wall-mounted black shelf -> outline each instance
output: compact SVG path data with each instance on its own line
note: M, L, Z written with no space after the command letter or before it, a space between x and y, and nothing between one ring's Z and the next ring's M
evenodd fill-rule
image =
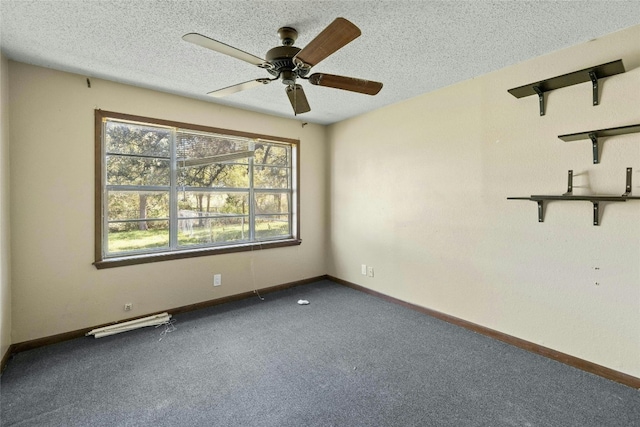
M602 64L548 79L532 83L508 90L508 92L517 98L525 97L537 94L539 98L540 116L545 115L544 93L557 89L573 85L590 81L592 81L593 105L599 105L598 84L598 79L607 77L625 72L624 66L621 59L607 63Z
M557 136L562 140L567 142L585 139L591 139L592 143L593 159L594 164L599 164L599 149L598 138L603 137L607 137L632 133L640 133L640 124L633 125L611 128L602 129Z
M549 201L590 201L593 205L593 225L596 226L600 224L600 202L625 202L628 200L640 200L640 197L630 195L632 187L632 168L626 168L626 180L625 193L619 196L615 195L573 195L573 170L568 171L568 191L562 195L532 195L528 197L508 197L507 200L527 200L536 202L538 205L538 221L543 223L544 217L544 202Z

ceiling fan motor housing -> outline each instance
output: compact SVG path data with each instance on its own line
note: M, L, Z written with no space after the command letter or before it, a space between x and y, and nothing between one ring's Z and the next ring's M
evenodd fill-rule
M283 77L283 83L287 85L295 83L295 78L305 76L310 70L301 68L297 69L293 61L294 56L302 49L292 46L279 46L269 50L265 56L266 61L273 66L266 70L273 75ZM293 78L293 82L285 82L284 78Z

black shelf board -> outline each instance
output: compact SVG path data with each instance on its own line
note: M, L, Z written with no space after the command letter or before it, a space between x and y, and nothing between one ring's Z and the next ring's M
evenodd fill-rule
M577 84L591 81L590 72L593 72L598 79L626 72L621 59L611 62L587 68L555 77L532 83L508 90L508 92L517 98L538 94L534 88L538 88L542 92L546 92L565 87Z
M612 128L608 128L576 133L561 135L557 137L562 140L567 142L585 139L590 139L593 134L596 138L603 137L607 137L620 135L634 133L640 133L640 124L636 124L632 125Z
M626 168L626 182L625 187L626 191L621 195L600 195L596 194L588 195L575 195L572 193L573 189L573 170L568 170L568 184L567 193L560 195L532 195L528 197L507 197L507 200L527 200L536 202L538 206L538 222L544 222L544 208L545 202L556 201L587 201L593 203L593 225L598 226L600 223L600 202L625 202L628 200L640 200L640 196L631 196L632 182L632 167Z
M585 139L589 139L592 141L593 161L594 165L600 163L599 143L598 138L603 137L607 137L640 132L640 124L633 125L611 128L602 129L576 133L563 135L559 135L558 138L566 142Z
M606 195L533 195L528 197L508 197L507 200L527 200L534 201L557 200L574 201L607 202L623 202L627 200L636 200L640 199L640 196L628 196Z

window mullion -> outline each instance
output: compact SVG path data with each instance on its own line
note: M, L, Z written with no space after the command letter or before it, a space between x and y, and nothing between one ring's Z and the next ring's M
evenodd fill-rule
M254 185L254 156L248 158L249 164L249 199L248 203L249 207L249 241L255 241L255 208Z
M154 185L126 185L112 184L105 187L106 191L140 191L161 192L165 192L170 190L170 186L162 185L164 186Z
M170 188L169 203L170 207L169 211L170 215L169 224L169 247L172 249L176 249L178 245L178 210L177 169L177 146L176 130L174 127L171 131L170 152Z

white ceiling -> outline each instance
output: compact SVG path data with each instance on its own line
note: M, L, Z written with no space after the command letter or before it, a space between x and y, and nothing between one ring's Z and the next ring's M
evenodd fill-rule
M261 57L271 48L280 44L276 29L285 26L295 27L300 34L295 46L303 47L338 16L345 17L361 28L361 36L313 68L313 72L323 72L380 81L385 84L378 96L370 96L302 83L313 111L297 117L306 122L328 124L484 74L537 56L578 44L640 23L640 1L353 1L341 0L319 1L107 0L0 0L0 47L4 55L13 60L191 97L285 117L294 117L283 84L277 82L218 99L207 96L207 92L261 77L271 77L266 71L241 61L181 40L184 33L197 32Z

